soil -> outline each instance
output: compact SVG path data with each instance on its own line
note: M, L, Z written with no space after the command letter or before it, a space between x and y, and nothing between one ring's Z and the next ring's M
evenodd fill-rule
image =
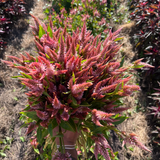
M27 98L24 93L25 91L20 84L18 80L13 79L9 78L18 74L16 70L11 69L2 63L0 62L0 150L7 146L11 147L4 151L6 157L2 158L0 155L0 160L35 160L37 155L33 150L30 144L30 138L32 135L25 136L26 128L21 128L22 123L19 119L20 115L19 112L24 108L27 103ZM28 24L33 25L33 20L29 14L30 13L42 20L46 17L43 13L43 8L46 3L42 0L27 0L26 5L26 15L14 23L12 31L7 37L7 47L4 51L0 51L0 58L5 59L7 55L11 55L18 56L22 52L26 51L30 53L35 54L35 48L31 29ZM123 99L126 107L132 107L126 113L130 118L120 125L118 127L120 130L132 133L133 132L138 135L142 143L146 145L149 149L154 150L151 142L150 127L150 120L146 113L146 106L148 105L147 96L145 92L141 91L138 93L136 93L129 97ZM143 151L136 147L129 149L122 148L121 144L116 136L112 132L112 141L111 139L112 146L115 152L118 151L120 160L156 160L160 159L158 153L159 152L153 152L154 154ZM120 35L124 37L122 41L123 45L120 52L119 59L125 55L125 63L126 65L130 63L135 59L136 53L133 49L133 45L130 39L130 34L134 26L134 22L129 24L125 25ZM137 78L133 77L133 82L137 83ZM7 144L1 143L5 139ZM116 28L123 27L121 26L116 26ZM10 144L9 141L13 141ZM141 110L138 109L141 108Z
M16 80L11 78L19 73L15 70L11 69L4 64L0 62L0 143L0 150L4 149L4 147L9 146L9 148L4 151L7 157L2 158L0 155L0 159L9 160L35 160L37 156L34 151L30 144L30 139L31 135L25 136L26 128L21 128L23 123L19 120L20 116L19 112L24 109L27 102L27 98L24 93L26 91L22 89L22 85ZM18 20L14 22L10 34L6 36L7 44L7 48L0 52L0 57L5 60L7 55L17 56L25 50L30 53L35 53L35 49L33 40L32 31L29 26L34 24L32 19L29 13L33 14L42 20L45 18L43 14L44 1L31 0L27 0L25 5L26 11L26 15L22 17ZM6 144L2 143L6 139ZM12 141L10 145L9 141Z

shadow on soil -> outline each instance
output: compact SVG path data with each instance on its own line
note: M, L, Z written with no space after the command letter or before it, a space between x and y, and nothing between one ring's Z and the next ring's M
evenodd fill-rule
M28 17L30 16L29 13L31 11L31 7L32 9L34 5L34 0L27 0L26 3L27 4L24 4L25 9L26 7L26 14L22 16L17 17L14 19L12 24L10 24L10 26L11 30L10 30L9 34L4 34L3 37L4 41L7 43L5 47L8 47L6 46L11 44L14 45L16 49L20 49L21 47L21 43L23 36L24 32L28 29L29 25L29 23L27 21ZM0 50L0 59L3 59L4 58L5 48L2 50Z

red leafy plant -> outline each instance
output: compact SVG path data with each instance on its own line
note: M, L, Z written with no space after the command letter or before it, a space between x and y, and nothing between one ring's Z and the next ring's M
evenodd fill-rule
M14 22L15 17L19 16L25 13L25 11L24 4L25 4L24 0L0 0L0 38L1 36L0 41L0 49L3 49L6 43L4 39L6 33L9 33L10 29L10 24Z
M140 58L144 57L147 62L155 67L146 72L145 73L146 82L148 80L150 86L151 83L152 87L153 87L152 83L156 83L159 71L160 61L160 35L160 23L159 25L160 19L160 4L159 0L136 0L132 0L131 7L133 11L130 16L130 18L136 22L136 28L134 37L139 54Z
M160 121L160 90L159 88L155 88L156 91L152 94L150 94L152 95L148 97L151 98L153 101L152 106L153 104L155 105L147 108L149 108L151 112L150 114L153 115L152 123L154 124L154 131L153 129L152 134L156 136L153 136L153 141L155 143L159 145L160 145L160 125L159 127ZM159 81L158 84L160 85Z
M159 105L160 97L160 89L156 89L156 91L152 92L152 88L157 88L157 81L159 81L160 51L160 1L158 0L153 0L155 1L149 0L132 0L132 8L134 9L132 13L131 14L131 19L135 20L137 28L136 27L135 37L137 40L137 47L139 51L139 57L144 57L147 62L154 66L154 68L149 70L150 71L145 72L145 76L143 78L143 82L145 78L145 82L148 83L148 84L146 88L150 88L150 92L154 93L149 97L153 99L152 103L154 103L149 108L151 112L151 116L153 114L152 123L154 129L152 133L157 136L153 136L154 142L158 144L160 144L160 139L159 141L160 133L159 125L160 109L160 103ZM147 87L150 86L152 87Z
M95 157L98 159L98 154L103 155L105 159L110 160L110 157L115 157L112 149L107 140L109 137L110 130L116 132L119 137L124 139L125 143L133 140L133 144L137 145L143 149L149 151L137 139L133 138L131 134L128 136L124 134L115 127L127 118L119 113L130 108L123 108L120 98L131 95L134 91L140 90L140 87L131 83L132 75L134 68L139 68L148 65L139 60L127 67L123 67L123 59L121 62L117 61L117 54L121 46L117 42L118 35L120 31L120 29L113 33L109 30L107 38L103 41L99 40L99 35L95 37L86 29L86 25L84 24L81 30L77 28L77 30L71 34L67 33L65 28L61 28L54 30L52 22L47 26L43 23L33 16L35 22L35 26L32 26L35 42L39 56L33 56L26 52L26 56L22 54L20 58L12 56L8 57L14 61L3 61L11 67L16 68L20 70L21 75L17 76L23 85L28 87L30 89L26 94L28 97L28 106L23 110L22 114L28 117L27 126L28 124L27 134L36 129L37 129L36 138L38 141L39 145L48 144L48 139L51 139L53 145L52 149L56 148L52 131L57 126L59 126L59 133L55 136L60 138L63 142L63 135L61 128L75 132L79 132L79 138L77 141L77 146L79 150L86 152L86 148L94 148ZM59 151L63 153L63 145L60 143ZM37 146L36 139L33 143ZM58 153L55 157L62 156ZM131 137L129 141L127 137ZM84 154L87 158L87 153Z

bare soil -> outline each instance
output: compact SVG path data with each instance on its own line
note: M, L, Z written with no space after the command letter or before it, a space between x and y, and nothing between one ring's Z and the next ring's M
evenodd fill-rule
M24 108L27 103L27 99L24 93L26 91L21 89L22 87L17 80L9 78L18 74L17 70L13 70L8 67L0 62L0 142L4 140L8 137L14 141L7 145L11 148L5 150L6 157L2 158L0 155L0 159L9 160L35 160L37 156L31 147L29 137L30 139L31 135L25 136L26 129L21 127L22 123L19 119L20 115L19 112ZM8 35L8 45L5 51L0 51L0 58L5 59L7 55L12 55L17 56L25 51L30 53L35 54L35 48L31 29L29 26L29 24L33 25L33 21L30 15L29 17L29 12L40 19L42 20L46 17L43 13L44 1L42 0L27 0L26 5L27 12L25 16L20 19L14 24L13 29L10 35ZM124 99L125 106L131 107L130 111L125 113L131 118L128 119L122 124L118 126L120 130L128 132L133 132L137 134L142 143L152 150L151 138L149 134L150 132L150 128L148 125L148 119L146 115L145 109L147 105L146 93L141 92L133 94L133 95ZM121 144L116 136L113 132L112 142L112 146L115 151L119 151L119 160L156 160L160 159L157 154L153 155L150 153L143 151L136 147L134 147L133 151L121 147ZM124 38L122 42L124 44L121 49L119 59L125 55L126 65L132 62L136 54L133 50L133 46L130 40L129 35L135 23L130 23L132 24L123 25L123 29L121 34ZM8 144L0 143L0 151ZM21 136L25 138L24 142L20 139ZM133 82L137 82L136 78L133 78ZM138 112L138 108L142 108L142 110Z

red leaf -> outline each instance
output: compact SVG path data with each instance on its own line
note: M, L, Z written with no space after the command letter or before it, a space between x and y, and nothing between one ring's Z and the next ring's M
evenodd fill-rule
M36 110L37 116L42 120L46 120L50 117L49 116L48 112L44 111Z
M54 101L53 99L52 104L53 108L58 109L60 109L62 105L56 96L55 95Z
M31 122L28 127L27 130L26 135L33 131L34 129L38 127L38 124L37 126L35 122Z

